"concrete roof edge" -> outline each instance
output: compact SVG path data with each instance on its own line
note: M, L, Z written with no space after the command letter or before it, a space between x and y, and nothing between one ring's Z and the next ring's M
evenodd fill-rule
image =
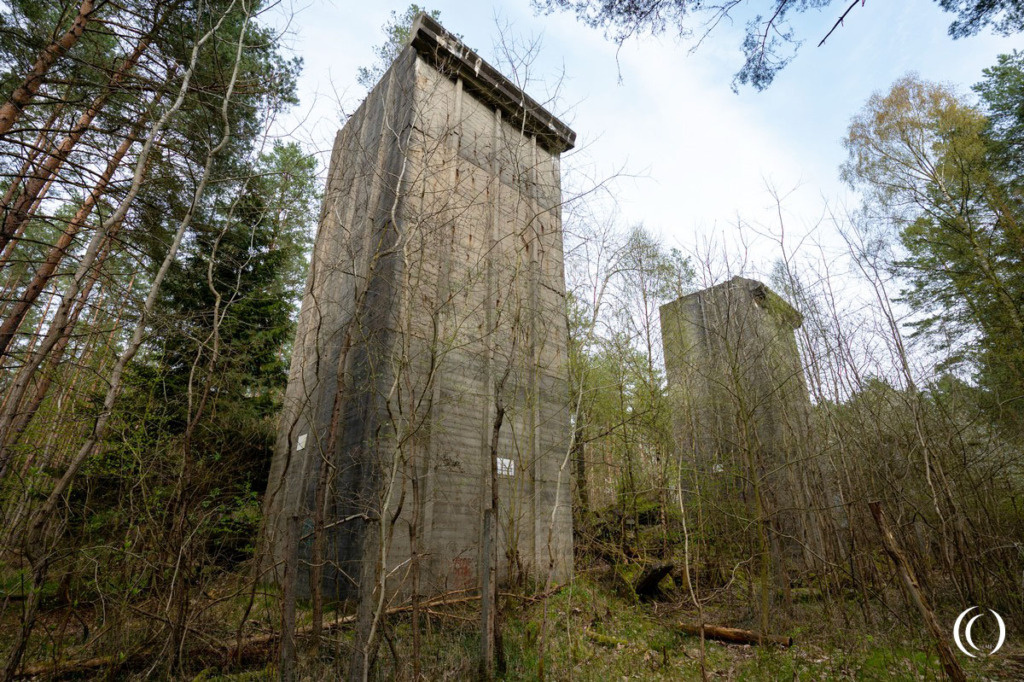
M794 328L801 327L804 315L784 298L761 281L737 275L709 287L684 295L659 306L659 310L691 299L706 296L711 292L728 286L742 286L749 292L753 292L754 287L762 289L767 297L771 299L776 305L781 307L784 314L791 319Z
M421 12L416 18L411 29L409 42L423 59L452 78L462 78L465 88L489 104L497 108L516 125L521 125L526 133L537 137L538 143L549 152L559 154L574 147L576 135L571 129L474 52L427 14Z

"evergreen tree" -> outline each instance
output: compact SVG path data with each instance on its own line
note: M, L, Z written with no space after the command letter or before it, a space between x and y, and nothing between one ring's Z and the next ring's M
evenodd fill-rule
M917 330L935 342L950 367L966 361L989 394L994 416L1018 430L1022 427L1018 403L1024 395L1024 242L1021 238L1019 205L1015 205L1002 168L994 165L987 118L946 87L907 76L896 83L888 93L873 96L851 124L845 143L850 155L842 170L846 180L866 193L868 218L886 222L894 228L903 252L892 265L907 283L903 298L918 311Z

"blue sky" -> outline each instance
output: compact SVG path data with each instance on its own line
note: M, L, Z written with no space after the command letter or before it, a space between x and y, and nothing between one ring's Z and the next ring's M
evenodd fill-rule
M526 90L542 101L560 81L560 114L577 131L581 152L568 163L600 178L623 168L640 177L617 180L613 191L623 223L643 223L670 244L688 251L711 234L737 234L737 217L752 224L778 222L765 182L783 192L787 233L800 235L819 222L825 202L837 205L856 202L838 179L838 167L846 155L840 143L849 120L872 92L885 89L906 72L951 84L966 92L998 55L1020 44L1020 37L1002 38L985 35L954 41L945 33L951 18L932 0L871 0L856 8L822 48L815 47L847 3L799 16L794 27L804 43L799 55L766 92L730 91L731 76L741 63L742 20L719 29L695 53L672 35L644 36L621 49L568 14L536 15L527 0L490 3L436 1L427 6L441 10L443 24L494 63L498 21L523 39L540 38L543 44L530 72L535 80ZM302 104L284 125L319 151L328 150L340 120L339 110L353 111L365 93L356 83L357 68L369 64L391 10L403 11L407 2L305 2L291 6L288 43L306 62L300 85ZM755 255L765 260L772 257L769 245ZM816 229L828 243L828 226Z

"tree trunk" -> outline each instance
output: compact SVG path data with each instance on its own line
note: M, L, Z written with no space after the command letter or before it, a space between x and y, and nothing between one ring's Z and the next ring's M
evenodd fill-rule
M298 574L298 547L299 517L294 515L287 519L285 545L285 562L282 589L282 624L279 656L280 678L282 682L294 682L296 675L295 627L296 623L296 593Z
M484 510L483 525L483 538L481 574L481 649L479 669L479 679L486 681L492 680L494 676L494 649L496 588L493 561L494 548L493 544L494 514L494 509L488 508Z
M65 34L45 48L39 55L23 82L12 94L10 98L0 109L0 136L7 134L20 116L26 106L33 98L41 86L44 78L52 66L72 47L76 44L83 34L86 26L95 7L93 0L83 0L78 13L72 25Z
M683 623L679 623L678 627L681 631L694 636L700 636L702 629L704 638L731 643L740 644L759 645L769 643L790 647L793 643L792 637L775 635L769 635L741 629L706 624L702 626Z
M361 566L359 580L357 610L348 678L349 682L368 682L377 647L377 640L374 636L376 603L374 597L376 593L379 580L378 573L387 571L387 567L378 561L378 549L385 539L380 534L380 518L368 518L361 521L367 525L364 534L364 547L360 562ZM382 509L379 514L383 515L386 511Z
M148 39L143 39L112 76L102 93L95 98L61 143L29 178L24 190L12 206L8 208L0 233L0 249L4 248L19 231L31 218L50 185L75 146L88 129L105 104L110 95L117 89L129 71L131 71L149 44ZM5 350L6 346L0 346L0 355ZM18 183L21 179L15 179L14 184Z
M926 626L935 643L945 674L954 682L966 682L966 678L945 638L945 633L941 627L935 614L929 605L909 562L901 550L894 535L891 531L879 501L869 502L869 507L881 534L884 548L896 567L905 590L925 621Z
M490 507L484 510L483 564L481 568L481 597L482 601L481 618L481 649L480 676L484 681L493 679L497 663L498 668L503 667L503 653L501 649L500 616L498 606L497 573L497 536L499 495L498 494L498 465L497 458L501 427L504 419L505 407L501 395L509 372L507 370L495 390L496 400L490 447Z
M584 436L584 426L586 414L579 406L575 413L575 420L572 444L579 510L586 513L590 507L585 446L583 442Z
M0 326L0 356L6 354L14 337L32 306L58 268L74 238L85 223L99 199L103 196L110 181L130 147L137 139L138 127L120 145L93 189L50 251L10 313Z

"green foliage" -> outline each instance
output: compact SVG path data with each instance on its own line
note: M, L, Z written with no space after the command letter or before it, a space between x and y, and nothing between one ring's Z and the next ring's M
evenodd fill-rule
M1024 26L1024 3L1020 0L938 0L942 9L956 14L957 18L948 29L951 36L963 37L976 34L986 28L992 28L995 32L1005 35L1010 35L1021 31Z
M430 10L413 3L401 14L396 10L392 10L389 20L381 27L385 37L384 42L374 48L374 63L368 67L360 67L357 77L357 82L368 90L374 87L404 48L410 39L410 32L414 21L419 14L425 13L438 22L442 18L439 10Z
M22 169L42 127L55 145L67 135L87 107L105 97L105 103L57 173L22 234L5 253L4 286L11 301L17 299L49 253L61 251L56 271L22 324L4 365L17 371L40 343L62 300L79 306L66 336L50 349L19 405L28 422L4 435L18 476L6 476L0 502L13 527L5 531L5 563L29 542L25 523L61 477L72 482L37 536L46 539L46 567L59 586L53 597L85 626L92 603L102 604L103 626L95 650L136 651L154 641L147 614L151 607L162 639L195 627L197 615L219 603L209 592L255 552L261 520L261 501L287 372L289 351L317 206L315 159L295 143L267 144L266 128L277 113L294 101L299 61L284 55L277 32L259 21L266 3L198 2L142 3L131 0L116 5L102 1L82 39L47 73L39 93L4 140L0 162L14 196L30 187ZM79 3L15 1L0 14L0 86L8 96L39 51L66 28ZM126 201L143 141L180 94L183 100L156 140L133 201ZM176 231L185 224L188 228L147 319L140 314ZM56 248L57 241L94 187L99 202L67 247ZM70 282L95 234L100 250L81 287L70 297ZM119 383L114 368L138 327L143 343ZM110 87L110 77L140 44L138 61L117 88ZM96 180L121 144L127 152L104 189ZM123 201L128 210L106 235L96 229ZM73 637L46 632L56 661ZM110 419L94 445L88 438L101 415ZM180 90L194 50L198 50L188 89ZM31 644L25 656L51 656ZM171 644L172 659L188 647Z
M659 312L660 305L683 294L693 277L689 264L677 251L668 251L642 227L634 227L627 235L618 263L619 275L616 279L615 300L609 326L613 330L600 340L592 360L592 387L587 396L593 400L587 413L593 429L603 436L595 445L608 458L621 464L616 487L620 503L637 517L640 503L638 493L652 485L663 490L667 488L672 457L671 409L668 404L660 358L661 346Z
M221 197L219 206L197 230L165 285L163 308L170 325L152 344L163 367L161 393L186 397L190 378L195 385L193 364L203 365L196 354L209 354L201 345L218 342L217 372L222 374L216 396L221 405L232 400L233 410L250 411L256 420L276 414L276 393L284 383L287 371L285 348L293 336L297 297L303 280L315 208L315 161L295 144L277 143L272 150L260 155L237 186L234 195Z
M941 367L954 367L965 359L977 372L978 381L990 392L994 417L1020 430L1019 409L1008 404L1024 394L1024 243L1019 202L1014 200L1012 186L1002 181L1007 169L996 165L985 116L946 87L907 76L896 83L888 93L874 95L852 122L845 143L849 156L843 167L844 178L868 196L865 219L888 222L895 232L902 250L892 265L907 284L902 297L920 313L915 325L919 334L926 335L945 356ZM988 100L1001 102L999 83L1011 86L1015 81L1004 71L991 75L983 88Z
M627 40L648 33L657 34L667 31L677 31L681 37L693 39L699 44L725 18L732 18L741 3L705 3L698 0L646 0L638 2L624 2L617 0L533 0L534 7L544 11L567 10L576 14L579 20L591 26L604 29L608 35L621 44ZM793 60L802 41L794 32L789 22L793 15L834 6L833 0L761 0L748 4L751 14L746 20L747 29L740 47L745 61L733 78L733 88L749 85L760 92L770 86L777 74ZM949 29L951 36L958 37L973 35L988 26L1006 36L1024 30L1024 3L1019 0L936 0L941 8L957 16Z
M229 197L207 215L167 280L159 310L164 323L150 340L144 362L134 366L126 400L118 416L125 430L141 440L132 451L149 450L171 458L186 456L195 458L195 503L216 514L211 532L251 545L259 519L250 512L258 507L254 492L263 489L287 370L287 348L294 334L294 320L314 210L315 160L294 144L279 144L260 155ZM126 485L141 473L160 476L161 466L130 472L124 478ZM179 455L182 446L191 451Z
M568 296L570 393L575 421L573 446L579 506L576 520L581 552L610 557L665 552L673 532L668 521L674 502L665 497L678 473L673 449L671 414L660 357L661 353L659 306L689 291L693 277L692 267L679 251L666 249L642 226L615 236L607 271L592 273L603 284L597 298ZM601 509L600 514L585 513L590 509Z
M1010 183L1019 191L1024 181L1024 52L1015 51L1011 54L1003 54L998 57L996 65L986 68L983 72L985 78L972 88L980 96L988 119L986 135L990 143L990 149L996 169L1002 180Z

